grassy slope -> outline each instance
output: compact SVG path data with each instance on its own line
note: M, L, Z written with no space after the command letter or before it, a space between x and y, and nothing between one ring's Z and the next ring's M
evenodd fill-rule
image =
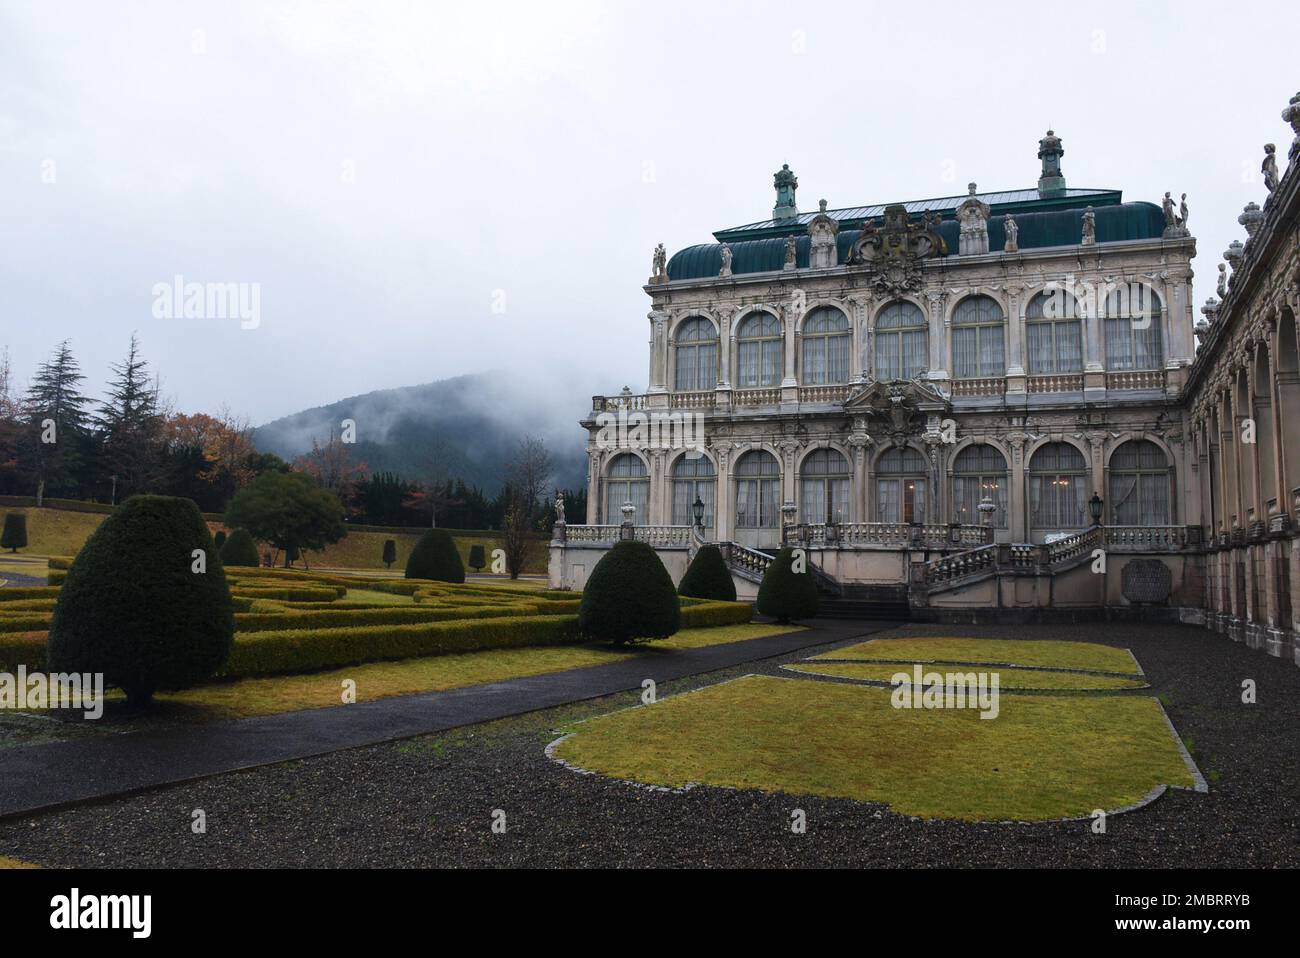
M910 637L873 640L829 652L814 658L826 660L879 660L911 662L983 663L1037 667L1087 669L1135 675L1139 670L1132 655L1128 650L1084 642L998 640L978 638Z
M1016 696L1002 700L998 719L982 720L976 710L905 710L892 708L890 689L754 675L577 724L555 755L580 767L623 779L679 787L692 782L888 803L899 814L984 820L1035 820L1088 815L1098 808L1113 809L1141 800L1156 784L1193 785L1156 701L1150 697Z

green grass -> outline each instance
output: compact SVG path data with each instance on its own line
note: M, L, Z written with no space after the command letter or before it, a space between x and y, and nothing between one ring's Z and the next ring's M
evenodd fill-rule
M816 656L814 660L880 660L906 662L980 663L1030 667L1069 668L1111 672L1130 675L1140 672L1130 651L1092 643L1045 640L1030 641L937 637L909 637L897 639L878 639L839 649Z
M1072 672L1003 668L985 666L945 666L925 665L924 672L938 671L942 674L949 671L969 672L993 670L998 673L1000 691L1033 690L1075 691L1136 689L1147 685L1143 679ZM911 685L912 665L878 663L822 663L810 662L784 666L790 671L864 681L891 682L893 676L901 672L908 676L907 684Z
M795 628L766 623L684 630L665 640L623 649L599 645L526 647L502 649L366 664L310 674L255 678L202 686L181 692L157 694L156 701L193 708L196 718L234 718L340 705L343 680L355 681L358 701L454 688L607 663L632 657L651 657L674 651L799 631ZM121 695L108 693L109 700Z
M32 508L23 510L27 514L28 546L19 551L18 555L29 554L43 556L68 556L76 554L89 536L104 519L105 515L44 508L40 509Z
M1191 787L1193 782L1155 700L1149 697L1021 696L1002 701L998 718L984 721L977 710L905 710L892 708L889 689L752 675L573 725L573 735L557 745L556 756L584 769L627 780L680 788L691 783L888 803L896 812L928 818L1029 821L1090 815L1095 809L1114 809L1142 800L1158 783Z

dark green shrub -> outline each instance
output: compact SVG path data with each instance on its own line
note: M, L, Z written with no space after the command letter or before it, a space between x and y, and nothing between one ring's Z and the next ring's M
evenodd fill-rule
M678 593L683 596L734 602L736 598L736 591L733 579L719 548L712 544L702 546L689 566L678 587Z
M28 546L26 513L16 512L10 512L5 515L3 530L0 534L0 548L6 548L15 553L20 548Z
M682 607L681 616L681 628L699 628L746 624L752 619L753 607L749 602L730 602L708 601Z
M409 556L405 570L405 578L410 579L424 579L458 583L465 582L464 568L454 542L446 530L430 529L419 540Z
M189 499L141 494L128 499L97 528L80 551L62 587L50 629L48 663L52 671L104 673L105 683L124 689L129 703L146 703L155 691L183 689L209 676L226 662L233 646L234 618L223 565L196 505ZM202 550L207 559L204 572L195 572L193 550Z
M806 553L802 559L804 566L803 571L794 571L794 550L790 547L783 547L767 568L760 586L756 603L759 613L773 617L782 624L814 616L818 610L820 598L811 570L807 567Z
M220 557L223 565L227 567L257 567L261 564L256 542L247 530L238 527L230 534L220 549Z
M620 643L641 639L666 638L680 629L681 609L671 578L653 548L642 542L626 540L617 543L594 567L583 592L579 613L579 624L583 634L601 640Z
M218 530L214 535L213 539L215 547L219 550L223 547L227 537L227 533L223 530Z
M396 542L392 539L386 539L383 546L382 560L385 564L386 568L390 568L397 558Z
M477 572L481 571L486 565L485 552L483 544L475 544L471 546L469 554L469 565Z

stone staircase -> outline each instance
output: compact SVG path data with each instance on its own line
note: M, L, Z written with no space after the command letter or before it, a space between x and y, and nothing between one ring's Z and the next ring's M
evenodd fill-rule
M817 617L879 621L907 621L910 617L907 587L903 584L868 585L841 583L811 562L808 568L816 581L822 599ZM761 583L763 573L773 557L771 554L732 543L723 543L723 552L732 574L755 583Z

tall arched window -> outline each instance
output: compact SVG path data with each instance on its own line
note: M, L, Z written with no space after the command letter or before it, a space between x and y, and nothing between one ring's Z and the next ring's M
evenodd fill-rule
M897 301L885 306L876 319L875 334L875 372L877 380L884 381L914 378L927 368L927 340L926 319L921 309L911 302Z
M850 478L848 462L842 454L832 449L820 449L808 454L801 467L801 479L802 521L809 524L840 523L849 521L849 498Z
M1083 454L1069 443L1048 443L1037 450L1031 459L1029 480L1031 527L1042 530L1058 530L1082 528L1088 525L1087 496L1088 466Z
M781 326L776 317L768 313L757 313L749 316L741 324L738 331L738 385L743 388L779 386L783 372L783 336Z
M880 457L877 464L877 493L876 502L878 521L885 522L924 523L926 519L927 483L926 460L918 451L910 447L891 449Z
M1149 526L1170 525L1170 507L1171 479L1167 458L1158 445L1146 440L1130 440L1119 446L1112 454L1109 465L1109 503L1112 524L1126 526Z
M963 449L954 459L952 468L954 521L971 525L981 524L982 518L977 506L987 496L998 508L992 515L990 523L995 528L1007 527L1007 501L1008 485L1006 460L997 448L988 444L976 444Z
M678 327L675 337L675 389L679 391L713 390L718 383L718 336L713 324L705 318L695 317L685 321Z
M672 470L673 492L672 521L674 525L693 525L695 521L693 509L697 496L704 504L703 526L710 530L714 524L716 493L716 473L712 461L702 454L692 459L688 452L678 458Z
M1073 296L1063 290L1053 290L1040 293L1031 300L1026 310L1026 334L1030 375L1042 375L1080 373L1083 367L1082 350L1082 312Z
M776 458L765 451L755 450L744 454L736 463L735 518L737 528L777 528L780 524L780 469Z
M802 385L838 384L847 382L849 377L850 353L850 330L848 318L838 309L831 307L821 307L810 313L803 323L801 340L802 358Z
M649 485L649 479L644 462L635 454L623 453L611 460L605 481L606 491L604 520L606 524L621 524L623 520L622 507L629 500L635 508L632 519L635 524L642 525L648 522L647 508Z
M981 295L964 298L954 310L953 319L952 341L954 372L955 378L1002 377L1005 373L1005 317L1000 305L990 297Z
M1143 371L1160 369L1163 363L1162 356L1160 306L1154 291L1142 283L1122 283L1104 298L1106 366L1110 370L1124 371L1135 370Z

